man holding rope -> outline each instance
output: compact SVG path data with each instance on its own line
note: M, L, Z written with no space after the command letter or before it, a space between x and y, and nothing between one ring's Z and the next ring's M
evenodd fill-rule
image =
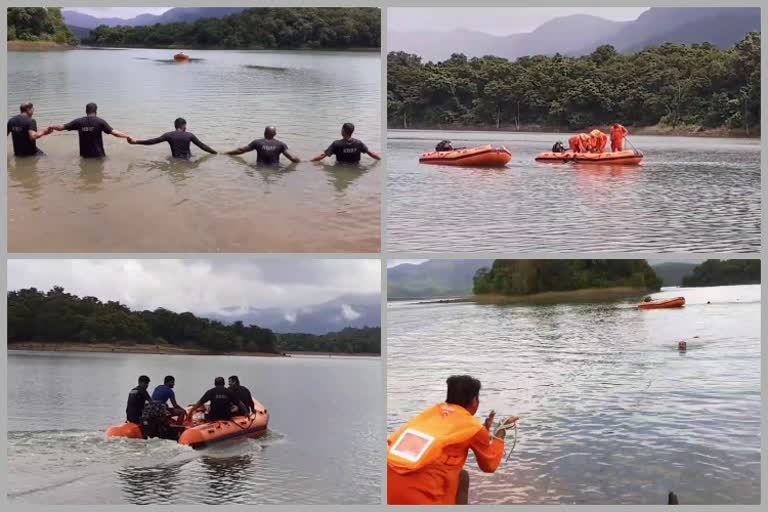
M514 425L519 418L514 416L507 419L492 434L491 429L496 412L491 411L483 424L475 416L479 406L480 381L468 375L448 377L446 401L431 407L415 417L388 438L387 467L388 504L468 504L469 474L463 468L471 448L481 470L488 473L496 471L504 453L504 439L507 429Z

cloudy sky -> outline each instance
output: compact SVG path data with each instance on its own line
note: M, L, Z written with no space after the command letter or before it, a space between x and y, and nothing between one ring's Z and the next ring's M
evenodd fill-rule
M143 13L159 15L171 9L170 7L70 7L65 10L78 12L101 18L112 17L127 19L132 18Z
M232 312L232 307L249 308L295 308L327 302L348 294L380 294L380 261L351 259L324 260L256 259L214 260L19 260L11 259L8 263L8 290L30 287L47 290L56 285L62 286L71 293L81 296L94 296L102 300L118 300L134 309L152 309L163 307L177 312L190 311L197 314Z
M460 28L497 35L506 35L514 33L530 32L542 24L554 18L576 14L588 14L618 21L634 20L649 7L579 7L535 8L498 8L494 7L484 8L431 8L390 8L387 13L388 31L419 31L423 30L440 31L447 31Z

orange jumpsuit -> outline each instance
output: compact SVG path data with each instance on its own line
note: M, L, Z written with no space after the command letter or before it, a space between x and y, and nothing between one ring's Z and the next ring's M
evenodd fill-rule
M490 473L498 469L504 450L504 441L493 437L482 425L472 437L459 443L446 446L437 460L411 472L398 471L388 463L387 472L387 504L411 504L420 505L455 504L461 471L466 461L470 449L474 452L478 465L482 471ZM388 446L393 445L408 425L404 425L388 439ZM470 413L462 408L464 415Z
M593 152L601 153L605 152L608 140L608 136L604 133L597 129L591 131L590 135L592 139L592 146Z
M584 133L582 133L577 136L581 139L582 152L588 152L592 151L593 141L591 135Z
M610 137L611 139L611 148L613 152L619 151L623 151L623 147L624 137L627 135L628 131L624 126L619 124L615 124L612 128Z
M568 141L569 145L569 149L574 152L580 153L585 151L585 148L583 147L580 135L576 135L569 138Z

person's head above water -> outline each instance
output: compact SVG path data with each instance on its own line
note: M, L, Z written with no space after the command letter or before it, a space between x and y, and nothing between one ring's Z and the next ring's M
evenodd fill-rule
M175 129L180 130L178 129L185 130L186 130L186 124L187 124L186 120L180 117L174 121L174 125Z
M175 379L174 377L169 375L164 378L164 384L171 388L173 388L175 384Z
M238 376L232 375L234 376L230 376L228 380L228 383L230 387L236 387L240 384Z
M226 385L223 377L216 377L214 381L214 385L217 387Z
M140 387L146 387L149 385L150 381L149 377L145 375L141 375L138 379L138 383Z
M85 109L87 115L96 114L97 112L97 105L92 102L87 104Z
M347 139L351 137L354 132L355 128L354 124L349 122L343 124L341 131L343 138Z
M264 130L264 137L267 139L273 139L276 135L277 134L276 129L274 126L266 126Z
M34 112L34 108L32 103L30 102L23 102L20 106L20 112L27 115L28 117L32 117Z
M481 387L480 381L468 375L455 375L447 378L447 392L446 403L462 406L474 415L479 407L479 394Z

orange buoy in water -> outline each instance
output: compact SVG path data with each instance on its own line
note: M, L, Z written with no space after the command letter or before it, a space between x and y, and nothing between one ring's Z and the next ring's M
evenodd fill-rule
M182 52L178 52L180 53L174 55L174 60L178 62L188 62L190 58L190 57Z
M419 162L425 164L431 164L457 166L482 167L503 167L511 160L512 156L511 152L504 146L498 147L494 147L490 145L485 145L472 148L444 151L437 151L424 153L419 157Z

